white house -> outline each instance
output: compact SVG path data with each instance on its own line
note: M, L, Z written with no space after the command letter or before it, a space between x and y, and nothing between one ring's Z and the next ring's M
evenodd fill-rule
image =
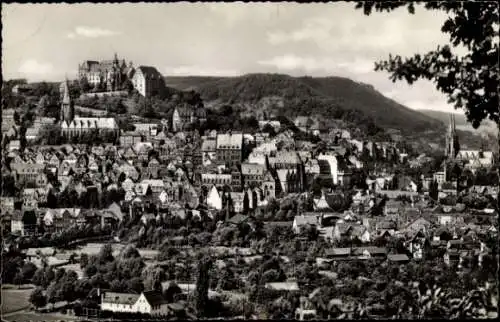
M127 312L134 313L138 313L154 315L163 315L167 313L168 309L167 301L162 296L161 292L155 291L148 291L141 294L106 292L101 295L101 310L106 311L125 313Z
M140 313L144 314L157 315L165 315L168 311L168 304L159 291L148 291L142 293L137 300L133 307L134 311Z
M315 226L319 227L320 226L319 222L319 218L318 216L310 215L305 216L301 215L297 215L299 216L295 216L292 226L293 231L297 234L299 234L303 228L309 225L311 226Z
M134 312L134 306L138 299L140 295L136 294L126 293L106 292L101 295L101 310L105 311L118 312Z

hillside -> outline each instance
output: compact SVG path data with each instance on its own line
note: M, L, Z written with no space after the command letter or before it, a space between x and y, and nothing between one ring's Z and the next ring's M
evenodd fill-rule
M268 108L267 113L277 112L273 109L292 118L299 115L312 115L319 114L326 118L337 118L351 121L366 117L373 119L376 125L385 129L396 129L407 135L432 132L436 130L445 131L442 123L428 116L408 108L384 96L369 85L357 83L347 78L335 77L316 78L310 77L294 77L278 74L249 74L238 77L165 77L166 85L180 90L193 89L199 92L204 100L208 102L227 103L243 106L253 112L260 109ZM262 104L263 101L273 101L273 104ZM281 100L280 104L275 103Z

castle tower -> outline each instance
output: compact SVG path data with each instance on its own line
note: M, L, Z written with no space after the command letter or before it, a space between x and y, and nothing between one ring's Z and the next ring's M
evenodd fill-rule
M60 120L63 122L67 122L68 124L73 121L74 117L74 106L70 96L69 89L68 81L66 78L66 80L63 84L63 97L61 105L60 114Z

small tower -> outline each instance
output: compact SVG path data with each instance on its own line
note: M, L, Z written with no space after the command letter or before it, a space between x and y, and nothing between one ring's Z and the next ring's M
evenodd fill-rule
M62 87L63 91L62 95L63 95L60 112L60 120L63 122L67 122L68 124L72 122L74 118L74 105L72 101L70 96L69 89L68 80L66 79Z

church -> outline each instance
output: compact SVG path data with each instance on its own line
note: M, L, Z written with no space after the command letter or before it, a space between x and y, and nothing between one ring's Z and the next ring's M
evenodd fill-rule
M113 134L117 136L119 133L119 127L114 118L88 117L83 117L75 116L75 112L74 103L70 96L68 81L67 80L61 84L62 94L62 101L60 111L60 122L59 122L63 136L70 138L93 131L97 131L98 134Z
M459 139L456 129L455 116L450 113L450 121L446 138L445 154L447 161L459 163L466 169L468 169L474 172L481 168L489 169L494 165L495 159L495 154L491 151L487 151L482 147L478 150L464 150L460 148Z

